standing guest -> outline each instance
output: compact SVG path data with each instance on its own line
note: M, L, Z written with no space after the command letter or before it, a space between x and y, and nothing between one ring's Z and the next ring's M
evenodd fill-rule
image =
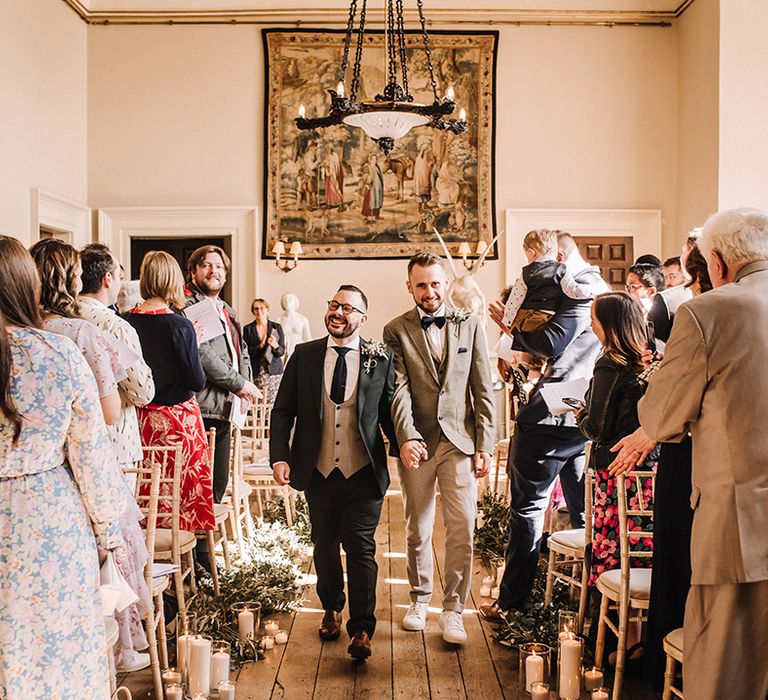
M462 645L467 638L461 617L471 588L473 540L477 500L477 479L487 475L494 444L492 377L485 336L479 319L464 312L447 309L444 300L449 285L443 259L430 253L418 253L409 260L407 288L416 306L389 322L384 329L384 341L394 354L396 385L392 406L392 414L400 455L398 468L405 509L407 536L407 568L411 603L402 621L403 628L410 631L424 630L433 584L432 534L435 514L435 484L439 486L446 533L441 628L445 642Z
M377 574L375 533L389 480L386 452L380 429L384 430L394 445L390 406L393 389L392 357L385 349L360 338L360 328L367 322L367 299L361 290L351 285L342 285L329 303L324 319L329 336L298 346L288 362L272 414L270 458L276 483L305 491L311 520L318 594L325 612L319 631L320 638L328 642L339 638L345 600L343 574L339 549L340 543L346 552L350 618L346 627L351 640L348 653L357 660L371 656L371 639L374 634Z
M649 437L659 441L681 441L690 431L693 445L692 492L691 501L694 511L691 545L692 579L685 612L683 677L686 697L713 700L736 696L743 700L764 700L768 691L768 655L758 652L768 646L768 537L768 447L763 426L768 409L768 378L765 372L768 344L768 212L746 208L719 212L708 219L697 243L706 260L714 290L694 298L679 308L663 362L652 378L639 408L640 423Z
M202 413L205 429L216 428L216 436L213 473L214 502L220 503L225 493L228 483L231 435L232 395L239 397L243 403L243 409L260 398L261 393L251 380L251 367L247 347L241 336L241 330L234 310L220 296L230 268L230 260L222 248L214 245L207 245L198 248L191 254L188 263L188 283L185 289L186 306L206 301L212 302L220 321L223 333L201 344L199 348L200 359L206 376L205 386L196 395Z
M268 319L269 305L265 299L257 298L252 303L251 310L255 320L243 327L243 337L248 348L252 372L256 386L265 394L269 405L273 404L282 376L284 367L283 360L286 350L284 333L280 324Z
M102 244L90 244L81 250L82 274L82 290L78 298L80 317L93 323L119 343L122 358L129 354L131 359L125 361L127 376L119 382L121 409L119 420L109 429L118 465L122 468L129 467L142 460L142 450L136 408L147 404L153 397L155 390L154 380L150 368L143 359L141 345L134 329L111 308L117 301L123 276L120 264L107 247Z
M643 309L645 317L649 314L654 296L665 288L664 275L661 266L647 263L636 263L629 268L626 279L625 287L626 291L639 302Z
M65 700L104 700L109 697L109 675L106 661L103 618L98 586L99 566L97 547L114 551L122 546L119 521L126 502L123 480L113 458L93 375L80 351L69 339L41 330L40 283L33 259L16 239L0 235L0 405L0 599L0 697L12 700L31 698L61 698Z
M658 339L664 342L668 340L677 308L691 298L692 294L690 289L685 285L686 279L682 266L680 257L674 257L666 260L663 265L665 289L654 296L648 315L648 321L653 322L655 335Z
M45 239L32 246L31 253L37 265L40 277L44 281L41 291L41 303L44 314L43 326L46 330L67 336L79 347L94 374L100 393L113 392L116 410L112 424L108 428L112 444L110 457L121 467L114 437L121 434L113 429L120 425L121 407L118 383L126 378L126 372L121 362L112 337L90 322L73 316L79 312L78 293L81 287L80 253L68 244L55 239ZM144 579L144 568L148 555L140 523L144 518L134 498L133 486L123 477L123 487L127 505L121 521L121 532L127 547L116 556L116 565L140 599L137 603L116 614L120 634L116 662L121 671L128 672L146 668L150 662L149 654L136 652L147 647L148 643L141 620L153 610L151 596Z
M529 402L520 408L516 420L516 431L510 451L511 476L513 480L510 531L505 558L505 565L498 601L480 606L481 614L488 620L501 621L501 611L520 607L526 602L532 590L537 570L545 513L552 484L559 474L572 528L584 527L584 482L585 440L571 413L557 416L550 414L539 388L545 384L591 377L600 346L591 328L590 308L593 301L565 299L546 327L535 333L513 333L513 347L549 359L551 367L531 394ZM558 256L578 282L600 287L601 279L598 268L590 265L581 257L573 237L565 232L558 232ZM500 302L495 302L489 309L492 319L507 333L511 332L502 322L504 309Z
M180 528L187 531L210 530L215 528L213 505L212 470L202 417L195 393L203 388L206 378L200 361L196 331L191 321L173 312L169 306L184 307L184 284L183 273L174 258L165 252L151 251L144 256L140 271L140 291L144 300L127 314L126 318L138 335L143 353L155 379L156 392L152 402L137 410L143 444L147 446L182 446L183 461L180 478ZM207 559L207 553L198 559Z

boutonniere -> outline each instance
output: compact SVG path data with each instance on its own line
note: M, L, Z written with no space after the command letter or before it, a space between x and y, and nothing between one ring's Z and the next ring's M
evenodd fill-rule
M471 313L464 309L450 309L445 316L447 321L454 325L456 337L459 337L460 325L470 317Z
M364 367L366 374L370 374L374 370L377 365L377 358L387 358L387 348L385 344L379 341L372 340L362 341L361 348L361 353L363 357L365 357Z

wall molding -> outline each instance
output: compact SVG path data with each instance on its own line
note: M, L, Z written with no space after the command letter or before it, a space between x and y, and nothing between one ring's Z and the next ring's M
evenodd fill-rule
M31 241L35 242L40 239L40 226L50 229L58 233L67 234L63 237L77 249L92 242L91 208L81 203L71 200L52 192L38 188L32 188L30 195L30 215Z

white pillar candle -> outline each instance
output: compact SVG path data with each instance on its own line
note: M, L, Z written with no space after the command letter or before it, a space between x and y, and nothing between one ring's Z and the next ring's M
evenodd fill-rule
M166 685L165 690L165 696L166 700L184 700L183 695L183 691L182 687L178 684L172 684Z
M581 643L579 640L571 638L565 638L560 640L560 657L559 696L571 700L576 700L580 697Z
M541 682L540 683L536 683L532 686L530 691L531 695L531 700L549 700L549 685L545 683Z
M496 573L496 577L495 582L497 586L500 586L502 580L505 567L505 565L504 564L497 566Z
M544 658L534 652L525 659L525 675L526 691L531 692L531 687L534 682L542 682L544 679Z
M274 636L278 632L279 628L278 623L274 621L270 620L270 621L265 622L264 627L265 633L269 636Z
M177 639L177 664L179 669L182 674L187 670L188 652L189 652L188 645L188 641L191 639L192 635L179 635Z
M275 636L275 644L282 645L287 644L288 638L288 633L283 630L278 630Z
M200 637L194 637L189 642L189 653L188 690L191 695L199 694L208 695L210 688L211 664L211 640Z
M228 680L230 665L230 654L223 651L218 651L211 656L211 689L216 689L220 682Z
M218 696L219 700L235 700L235 691L236 687L234 682L227 680L228 681L221 682L218 686Z
M603 686L604 674L600 669L592 667L594 668L589 669L584 672L585 688L588 692L599 688Z
M274 637L267 635L262 638L263 645L265 650L269 650L274 648Z
M246 644L247 640L254 638L254 614L249 610L244 610L238 614L238 624L239 640L240 644Z
M609 700L609 694L607 689L603 688L600 688L593 690L591 696L591 700Z

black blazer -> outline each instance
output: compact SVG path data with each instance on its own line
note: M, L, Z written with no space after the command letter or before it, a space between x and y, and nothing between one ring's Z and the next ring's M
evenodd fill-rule
M297 345L286 366L271 414L270 433L270 464L283 461L290 465L290 485L297 490L306 490L315 469L321 442L324 381L324 365L328 336ZM389 352L386 357L376 357L376 365L368 372L364 366L367 358L362 355L357 386L357 409L360 434L369 456L382 497L389 485L387 458L382 432L386 434L396 454L396 444L390 409L394 386L394 370L392 356Z
M254 381L258 374L261 366L265 366L270 375L279 375L284 371L282 358L286 349L283 329L279 323L267 320L267 338L276 330L278 347L273 348L265 343L263 347L259 347L260 339L257 333L255 321L245 325L243 329L243 339L247 345L252 368Z

